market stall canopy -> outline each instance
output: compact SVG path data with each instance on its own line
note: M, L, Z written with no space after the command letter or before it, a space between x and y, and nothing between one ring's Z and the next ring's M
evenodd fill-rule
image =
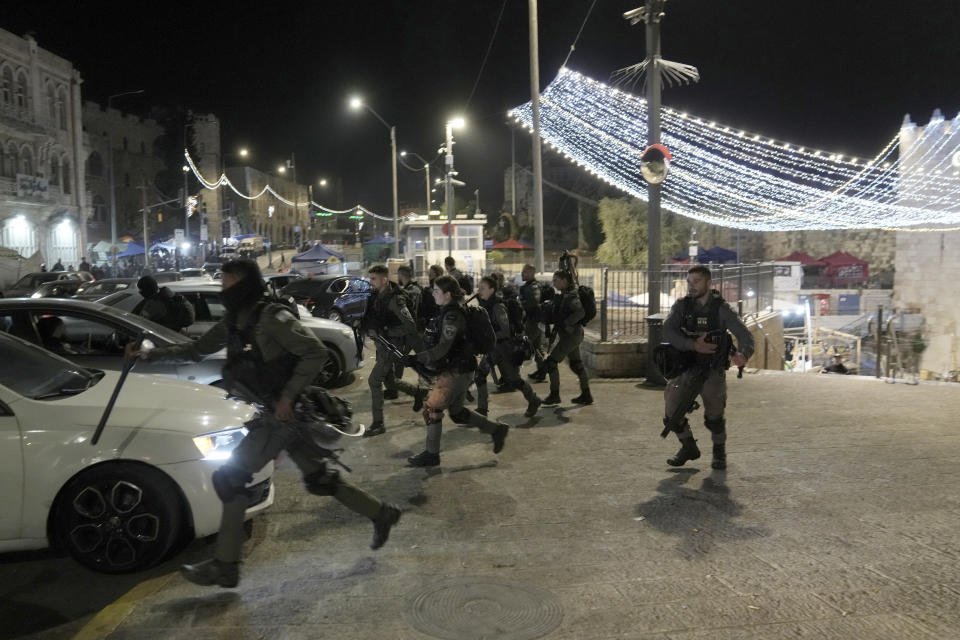
M802 266L822 266L824 263L813 258L813 257L806 253L798 251L794 251L794 252L785 257L777 259L778 262L800 262Z
M338 252L318 243L306 251L295 255L291 260L292 263L327 263L340 262L344 261L344 254Z
M490 248L495 249L531 249L532 247L511 237L507 240L495 244Z
M136 255L143 255L145 252L143 247L133 242L128 242L125 249L122 253L117 254L117 258L130 257Z
M848 285L855 285L864 282L868 276L868 262L843 251L838 251L820 260L826 266L821 275L830 278L834 287Z

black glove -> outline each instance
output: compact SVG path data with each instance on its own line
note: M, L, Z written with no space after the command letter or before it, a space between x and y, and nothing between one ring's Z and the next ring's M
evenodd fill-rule
M418 364L418 360L416 355L410 354L411 355L406 355L400 358L400 364L405 367L412 368Z

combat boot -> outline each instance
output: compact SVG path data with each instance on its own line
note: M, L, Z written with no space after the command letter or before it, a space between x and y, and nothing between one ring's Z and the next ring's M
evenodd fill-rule
M543 403L541 399L534 394L533 397L528 401L528 405L527 409L524 413L525 417L531 417L535 416L538 410Z
M493 453L498 454L503 448L505 444L505 440L508 434L510 427L508 424L500 422L495 430L491 435L493 443Z
M723 470L727 468L726 460L725 443L720 443L718 444L713 444L713 457L711 467L716 470Z
M592 395L589 388L582 390L581 395L576 397L571 400L574 403L584 405L589 405L593 403Z
M379 435L385 433L385 427L383 421L376 421L369 426L363 433L363 437L371 437Z
M561 403L561 399L558 392L551 392L542 402L543 405L556 405Z
M370 545L371 549L376 550L382 547L387 541L392 527L397 524L401 516L402 512L397 506L383 502L377 515L372 519L374 527L374 533Z
M440 463L440 458L439 453L433 453L426 451L420 453L407 459L409 466L416 467L429 467L438 466Z
M686 462L698 459L702 455L696 444L696 440L692 437L681 439L681 448L675 456L667 460L668 465L678 467L683 466Z
M210 559L193 565L181 565L180 574L189 581L197 585L206 586L218 585L227 588L237 587L239 580L239 562L222 562L216 559Z

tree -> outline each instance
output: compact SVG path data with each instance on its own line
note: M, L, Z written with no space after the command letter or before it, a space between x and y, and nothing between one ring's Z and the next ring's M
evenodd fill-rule
M597 213L603 229L604 239L597 251L597 259L603 263L613 265L646 265L647 236L646 219L647 207L646 203L637 199L619 198L603 198L599 204Z

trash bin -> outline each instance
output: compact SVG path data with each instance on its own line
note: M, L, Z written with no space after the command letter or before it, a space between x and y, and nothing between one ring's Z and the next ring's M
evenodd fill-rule
M659 313L646 316L647 328L647 356L645 386L662 387L666 386L666 381L657 367L654 356L654 352L656 348L662 341L662 331L664 322L667 316L667 313Z

